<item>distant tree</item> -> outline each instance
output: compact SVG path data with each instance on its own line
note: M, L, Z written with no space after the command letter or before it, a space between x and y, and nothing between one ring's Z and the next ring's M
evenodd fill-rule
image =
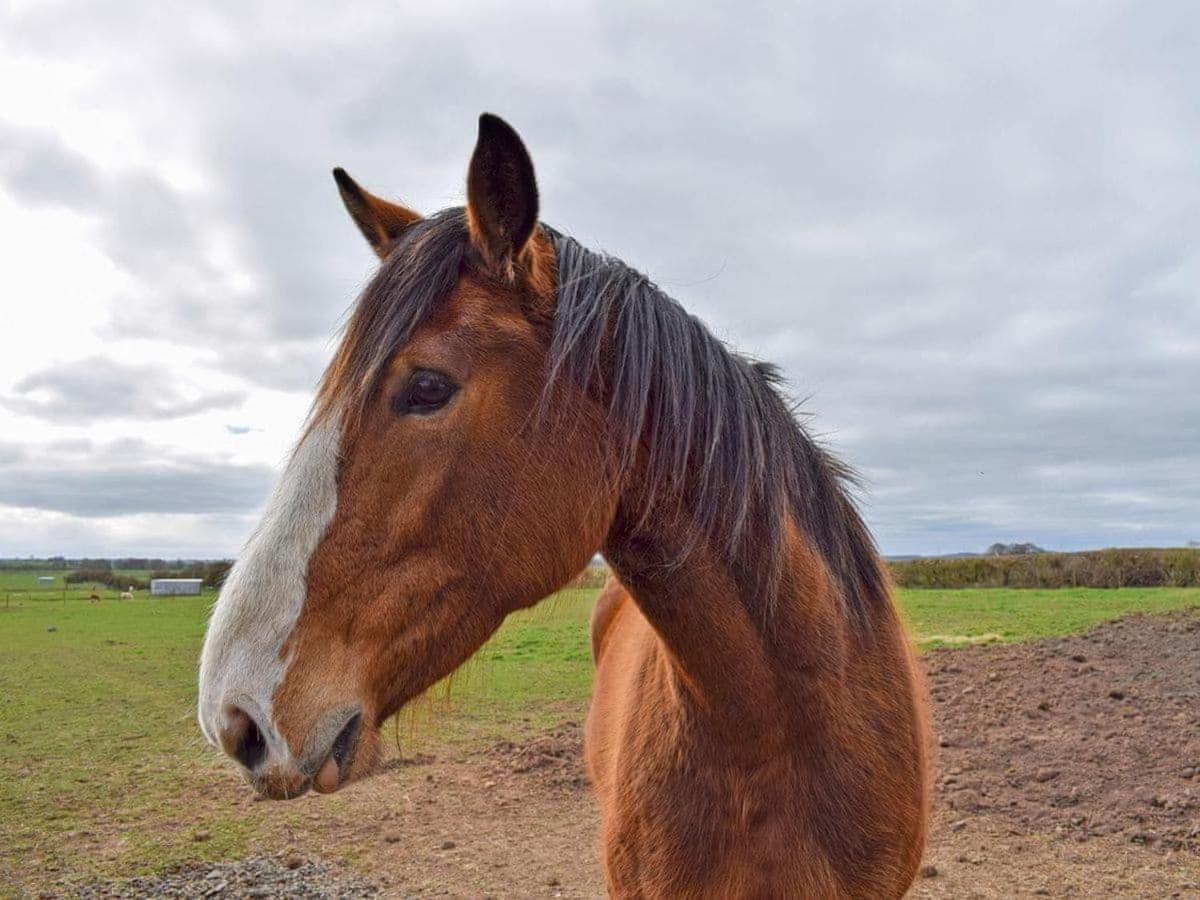
M115 590L123 591L131 587L136 590L143 590L148 588L148 582L108 569L99 569L81 568L64 575L65 584L100 584Z
M902 587L925 588L994 587L1027 588L1079 587L1100 588L1173 586L1178 587L1200 587L1200 548L1155 549L1151 548L1111 548L1102 550L1066 554L1056 553L1008 553L967 558L924 558L888 562L895 583Z
M987 555L996 556L1026 555L1046 553L1047 551L1032 543L1014 543L1010 544L1000 543L994 543L987 549Z
M216 589L221 587L233 564L232 560L223 560L206 563L203 576L204 585Z

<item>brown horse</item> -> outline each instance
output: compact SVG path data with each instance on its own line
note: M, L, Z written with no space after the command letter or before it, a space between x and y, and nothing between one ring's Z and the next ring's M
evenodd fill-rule
M587 730L587 762L601 810L603 861L611 893L618 896L895 897L904 894L919 864L927 822L927 738L922 691L880 560L845 488L846 472L807 436L778 392L775 371L731 352L644 276L539 223L533 164L513 129L485 114L467 178L468 206L425 217L367 193L339 169L334 173L346 207L383 262L353 312L306 429L258 527L228 578L210 622L201 664L199 718L204 733L237 760L258 792L277 799L336 789L377 766L380 723L465 661L510 614L558 590L601 549L616 574L597 602L591 631L598 672Z

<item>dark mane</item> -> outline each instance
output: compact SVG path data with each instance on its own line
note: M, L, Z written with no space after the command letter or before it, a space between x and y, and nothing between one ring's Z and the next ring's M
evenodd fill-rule
M643 275L615 258L586 249L571 238L546 227L556 252L558 285L553 329L547 360L547 394L565 380L603 399L608 405L609 437L618 458L619 477L638 465L642 488L631 528L651 533L658 508L680 503L693 518L691 532L679 536L673 564L682 563L701 540L706 542L756 585L769 609L783 575L781 549L789 516L825 562L852 620L865 627L871 608L887 601L887 580L871 538L846 489L852 474L809 436L782 395L779 370L731 351L702 324ZM340 403L360 405L394 352L452 290L467 258L468 237L464 211L452 208L412 226L362 294L348 324L344 340L323 380L318 401L318 416Z

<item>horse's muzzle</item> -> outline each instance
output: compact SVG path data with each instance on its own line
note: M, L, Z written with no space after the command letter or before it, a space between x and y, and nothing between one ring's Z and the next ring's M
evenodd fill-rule
M252 713L235 705L225 705L223 723L216 737L224 752L239 763L248 782L259 795L271 799L295 799L312 788L322 793L331 793L350 780L363 735L363 717L360 709L338 709L325 716L321 726L305 744L310 748L298 759L293 757L283 742L269 739L266 724L260 723Z

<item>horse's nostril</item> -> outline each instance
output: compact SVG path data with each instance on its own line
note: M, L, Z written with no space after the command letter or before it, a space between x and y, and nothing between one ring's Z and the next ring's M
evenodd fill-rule
M361 713L356 713L347 722L336 738L332 747L331 752L339 768L344 771L353 760L362 720Z
M220 742L226 753L231 756L249 770L253 770L266 757L267 751L266 741L260 729L252 716L239 707L227 707L226 712L228 723L220 735Z

